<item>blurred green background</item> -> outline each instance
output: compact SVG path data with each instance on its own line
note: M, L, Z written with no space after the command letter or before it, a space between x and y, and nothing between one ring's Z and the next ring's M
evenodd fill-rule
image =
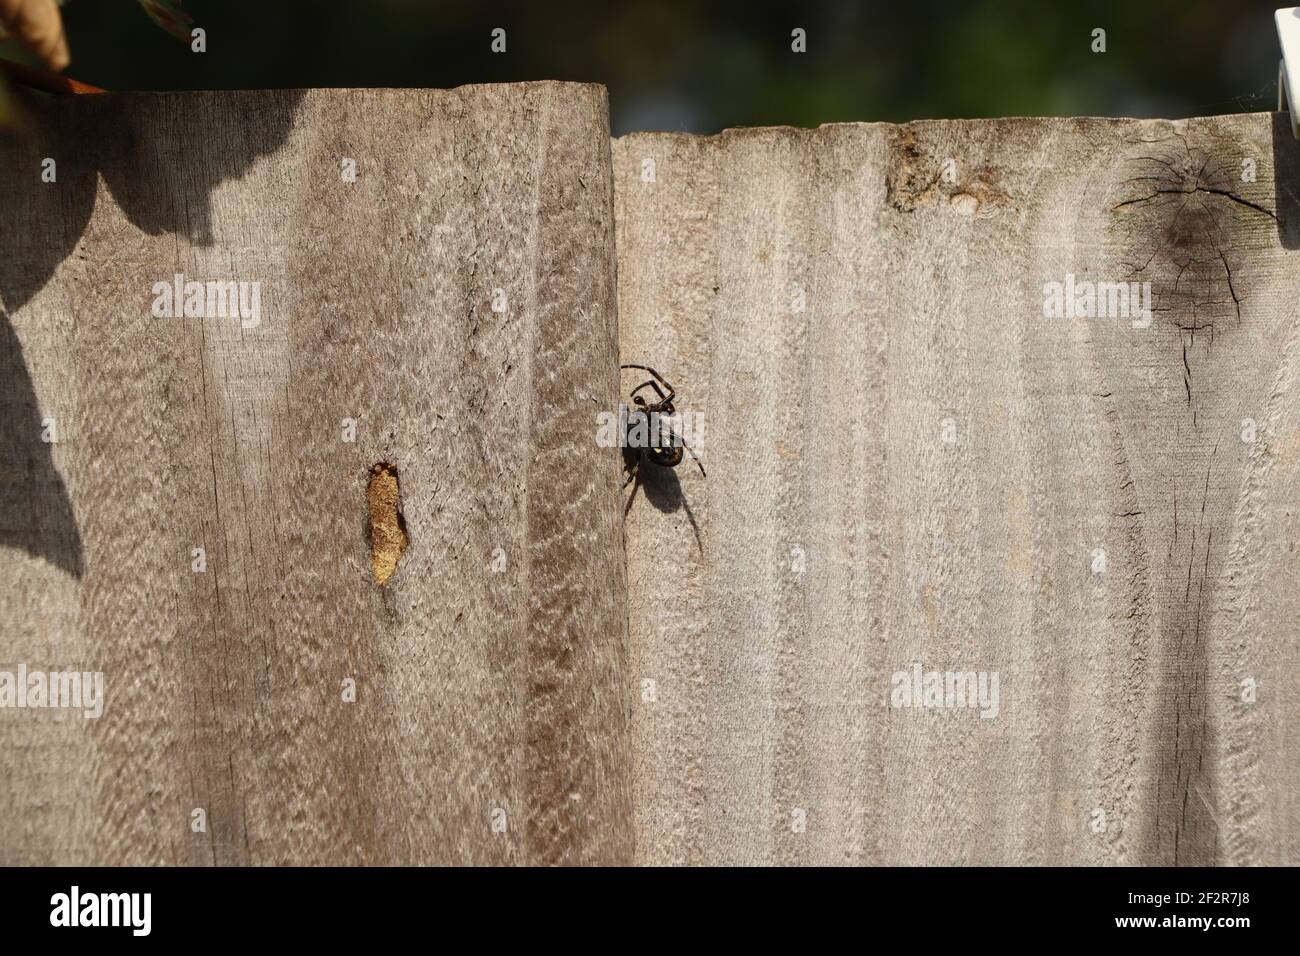
M133 0L71 0L63 10L74 60L66 75L112 90L155 90L351 86L447 87L468 83L544 79L595 81L609 86L614 133L662 129L711 133L731 126L1024 115L1184 116L1275 109L1279 51L1271 14L1276 5L1242 0L1088 2L928 2L706 3L660 0L582 4L546 0L427 2L412 0L189 0L184 7L207 32L208 52L200 55L153 25ZM791 53L790 31L797 26L807 30L808 53ZM490 53L490 32L497 26L507 30L507 53ZM1107 31L1107 53L1092 53L1092 29ZM24 58L11 41L0 44L0 55Z

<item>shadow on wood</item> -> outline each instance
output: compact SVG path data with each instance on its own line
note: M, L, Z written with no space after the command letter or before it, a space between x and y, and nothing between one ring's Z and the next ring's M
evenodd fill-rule
M209 196L220 183L241 177L258 158L279 149L287 136L302 92L292 91L274 96L222 96L231 121L215 136L206 110L185 108L188 101L174 100L172 110L139 109L148 94L95 97L73 103L34 93L26 95L25 124L1 146L0 208L17 228L0 237L0 464L0 545L20 548L80 578L84 571L82 541L65 482L54 464L51 441L65 436L75 409L44 409L34 390L28 362L10 317L36 296L77 247L93 211L100 177L130 223L150 236L173 232L200 246L212 246ZM64 111L75 106L77 121L66 120ZM112 316L89 316L89 321L114 321ZM237 132L258 129L256 138Z

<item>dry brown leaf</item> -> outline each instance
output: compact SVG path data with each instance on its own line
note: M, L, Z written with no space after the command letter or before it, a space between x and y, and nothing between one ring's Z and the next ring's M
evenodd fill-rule
M0 24L5 32L16 37L53 69L61 70L70 63L70 55L58 6L54 0L0 0Z

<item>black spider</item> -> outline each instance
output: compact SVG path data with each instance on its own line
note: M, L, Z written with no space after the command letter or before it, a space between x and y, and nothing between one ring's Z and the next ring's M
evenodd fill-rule
M624 364L621 369L636 369L648 372L653 378L636 387L629 395L637 408L628 415L628 431L640 424L647 428L647 434L658 437L658 443L633 448L628 442L628 449L635 455L625 487L636 478L642 461L647 460L661 467L674 468L684 459L683 449L691 454L703 476L708 477L698 457L667 419L676 414L673 402L675 388L653 369L644 365ZM658 396L658 401L650 402L636 393L647 387L652 388ZM667 390L667 394L660 387L660 382Z

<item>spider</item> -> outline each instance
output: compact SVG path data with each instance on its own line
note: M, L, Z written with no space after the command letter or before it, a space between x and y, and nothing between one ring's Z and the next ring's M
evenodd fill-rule
M648 372L653 378L636 387L629 395L637 409L629 417L629 422L639 420L648 424L658 420L661 428L664 419L660 417L676 415L673 403L675 388L653 369L647 366L625 363L620 369L635 369ZM669 423L667 427L667 441L663 442L663 435L658 436L662 444L658 446L629 448L635 452L636 460L624 485L625 489L637 476L641 462L647 460L661 467L674 468L683 461L683 449L689 452L699 468L703 477L708 477L698 457L685 441ZM652 388L658 396L658 401L648 403L645 398L636 393L647 387ZM660 382L667 390L667 395L660 387Z

